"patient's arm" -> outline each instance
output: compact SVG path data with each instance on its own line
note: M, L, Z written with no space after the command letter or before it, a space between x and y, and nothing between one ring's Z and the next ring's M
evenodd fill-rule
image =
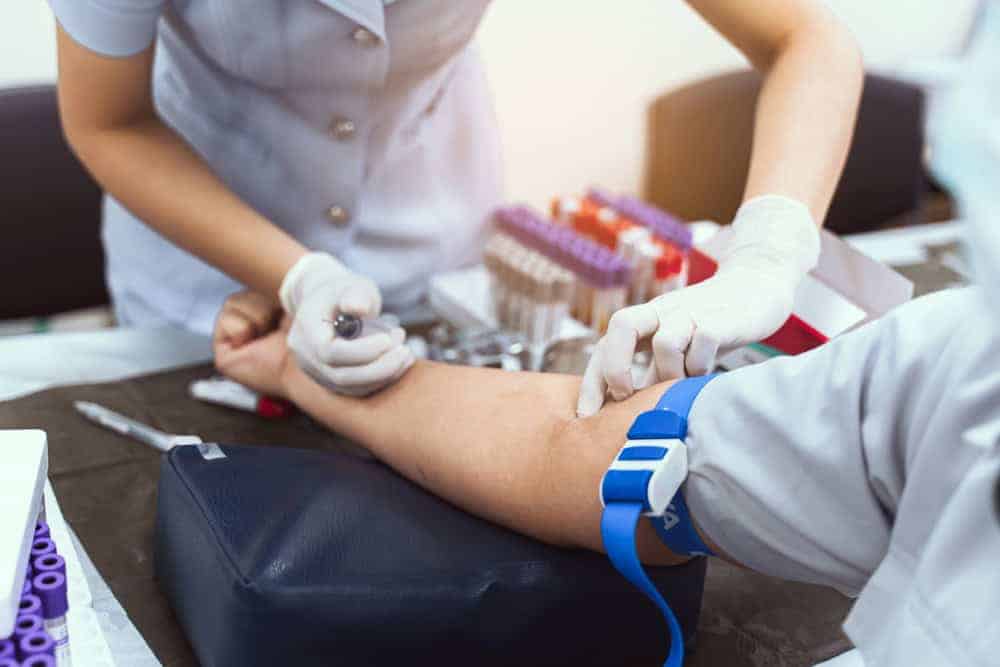
M396 384L371 397L360 399L333 394L315 383L288 358L282 332L249 341L248 331L264 329L274 314L254 313L270 306L238 296L228 302L216 328L216 361L221 371L243 383L283 395L329 428L356 441L403 475L470 512L553 544L601 550L599 486L601 476L623 443L626 431L637 414L652 407L667 385L645 389L624 402L607 405L597 416L581 419L574 416L579 378L572 376L504 371L419 362ZM649 562L672 563L681 561L661 545L648 523L644 521L638 537L642 557Z
M601 550L599 484L602 475L622 445L626 431L638 412L652 408L666 385L643 391L626 401L610 405L594 417L581 419L574 416L579 377L536 373L510 373L497 370L418 362L399 382L374 396L362 400L332 394L312 381L292 363L286 376L287 391L294 403L333 430L361 444L401 474L468 511L551 543ZM661 544L645 521L639 542L645 559L662 563L677 562Z

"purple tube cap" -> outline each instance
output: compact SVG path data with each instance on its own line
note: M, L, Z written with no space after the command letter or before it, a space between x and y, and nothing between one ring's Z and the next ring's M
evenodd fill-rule
M33 591L31 582L32 574L29 570L26 577L22 590L22 597L26 595L30 595Z
M50 553L35 559L33 564L35 573L38 574L55 571L65 574L66 569L64 557L56 553Z
M16 647L15 642L10 639L0 639L0 659L13 659L16 655Z
M29 615L41 615L42 611L42 606L41 599L35 594L22 595L19 605L17 614L18 616Z
M68 608L66 577L60 572L45 572L35 576L33 583L35 593L41 601L44 618L49 619L57 618L65 615Z
M37 538L33 541L30 553L33 562L37 557L56 552L55 543L48 537L43 537L41 538Z
M612 208L617 208L618 198L606 190L595 186L590 186L586 192L586 197L601 206Z
M19 615L15 621L13 637L19 640L24 637L40 632L44 632L44 621L40 614L33 614L29 615Z
M55 667L56 663L54 657L45 654L31 656L20 663L20 667ZM0 663L0 667L2 667L2 663Z
M654 235L678 245L682 250L690 249L692 242L692 233L690 229L676 218L665 211L643 201L632 197L622 197L619 201L618 209L621 214L648 228Z
M55 645L54 641L48 634L43 631L39 631L25 636L21 638L18 645L22 656L25 660L34 655L45 655L54 656L54 649Z
M0 657L0 667L22 667L22 663L17 662L13 657Z
M50 537L50 531L49 527L47 523L43 521L37 521L34 536L36 539Z

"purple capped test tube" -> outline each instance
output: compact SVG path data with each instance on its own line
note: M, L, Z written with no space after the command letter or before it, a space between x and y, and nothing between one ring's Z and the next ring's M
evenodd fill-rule
M636 198L627 196L618 198L615 208L623 216L649 229L655 236L672 243L685 252L692 247L692 233L689 227L676 218L665 211Z
M617 210L617 205L620 199L602 188L592 186L587 189L585 196L592 201L600 206L612 208Z
M56 553L52 553L39 557L34 560L34 571L38 574L55 571L65 575L66 570L64 557Z
M0 667L22 667L22 663L20 663L12 657L0 657Z
M578 233L570 227L556 225L546 222L541 216L525 206L508 206L497 210L493 216L501 230L527 247L540 253L571 272L578 278L577 287L573 292L573 312L577 318L601 331L614 311L623 306L631 271L629 264L612 250Z
M65 574L55 571L37 573L33 581L33 586L41 602L45 630L55 643L54 656L58 665L69 665L69 641L66 615L68 610L68 600Z
M43 654L38 655L33 655L20 663L20 667L56 667L57 663L55 659L51 656Z
M56 552L56 548L55 544L50 537L44 537L40 538L36 538L32 543L30 554L31 561L33 561L39 557L47 554Z
M16 642L11 638L7 638L3 639L0 639L0 658L5 659L14 659L16 656Z
M41 616L42 612L42 606L40 598L35 593L21 596L18 609L17 616L36 615Z
M55 658L55 643L51 637L44 631L39 631L19 638L18 646L22 661L30 658L36 655L47 655Z
M17 643L26 636L42 632L44 633L44 622L40 614L33 614L31 615L22 615L17 617L12 636Z
M45 521L37 521L34 536L35 539L44 538L50 537L50 529L48 525Z

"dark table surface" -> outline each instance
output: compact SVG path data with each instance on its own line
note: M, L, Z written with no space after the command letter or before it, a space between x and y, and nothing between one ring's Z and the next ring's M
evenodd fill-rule
M154 523L160 455L155 451L83 420L71 406L76 399L94 401L168 432L197 434L206 439L262 446L284 441L300 448L329 449L343 446L343 441L301 416L285 421L267 421L250 414L202 403L189 398L186 389L191 380L211 375L211 367L203 366L110 383L56 388L0 404L0 428L42 428L48 432L51 479L64 514L107 583L161 662L170 667L198 664L155 579L152 560ZM756 667L810 665L844 651L849 645L839 629L851 602L831 589L776 580L714 560L709 567L697 644L685 664L692 666Z

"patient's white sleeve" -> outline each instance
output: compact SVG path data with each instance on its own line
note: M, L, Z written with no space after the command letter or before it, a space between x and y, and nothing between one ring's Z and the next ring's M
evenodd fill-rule
M689 418L689 477L684 491L694 519L711 540L733 558L758 571L786 578L829 585L856 596L892 551L915 564L935 525L934 511L943 510L966 475L982 462L983 451L996 460L996 441L1000 432L1000 347L982 295L972 288L936 294L907 304L874 323L807 354L778 359L723 375L700 392ZM988 493L975 513L987 519L993 513Z

